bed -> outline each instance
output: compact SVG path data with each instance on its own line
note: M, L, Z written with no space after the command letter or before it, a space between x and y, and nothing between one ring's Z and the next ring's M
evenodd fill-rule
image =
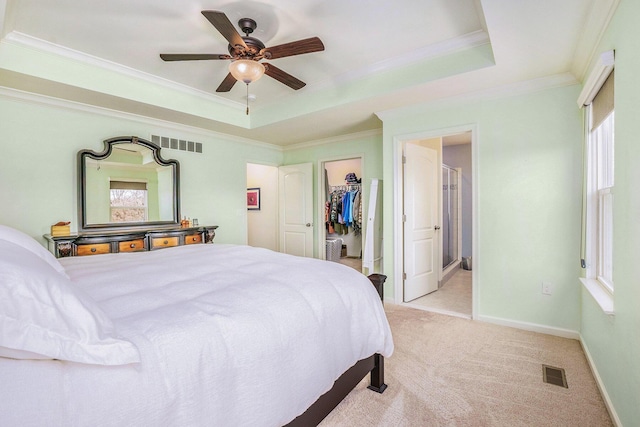
M88 425L185 426L268 426L316 424L371 370L373 390L384 391L383 358L393 354L393 340L377 291L364 275L337 263L297 257L247 246L216 244L182 246L154 251L56 259L40 245L12 229L0 225L0 412L3 425L37 426L46 425L84 426Z

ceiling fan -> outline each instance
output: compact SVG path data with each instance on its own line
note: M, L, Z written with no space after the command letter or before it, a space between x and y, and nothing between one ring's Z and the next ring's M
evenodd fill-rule
M270 47L265 47L264 43L258 39L250 36L257 26L256 22L249 18L243 18L238 21L238 25L245 36L241 36L226 15L219 11L202 11L202 13L209 21L225 38L229 43L228 48L229 54L159 54L164 61L213 60L231 60L229 72L215 92L229 92L238 79L248 84L258 79L265 74L295 90L301 89L306 83L269 63L260 63L261 59L270 60L291 56L315 52L324 50L324 45L318 37L314 37Z

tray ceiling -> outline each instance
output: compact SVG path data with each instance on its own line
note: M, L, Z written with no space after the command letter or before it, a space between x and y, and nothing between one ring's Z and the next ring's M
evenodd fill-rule
M280 145L285 145L382 127L375 113L413 104L431 102L521 82L567 74L580 80L592 54L588 45L606 20L593 15L613 6L614 0L523 0L425 0L375 1L365 3L330 0L278 0L232 2L153 0L56 0L0 0L0 12L4 11L0 47L0 85L186 124ZM297 92L266 76L248 87L255 99L249 117L244 116L245 84L236 84L228 94L214 92L228 71L228 61L163 62L158 53L227 53L227 42L201 13L201 9L224 11L234 24L243 16L257 20L258 27L252 35L270 46L318 35L325 45L325 51L275 60L272 63L308 84Z

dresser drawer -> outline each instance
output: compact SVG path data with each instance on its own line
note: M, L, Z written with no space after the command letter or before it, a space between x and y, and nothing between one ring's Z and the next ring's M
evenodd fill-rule
M202 235L200 234L196 234L192 235L186 235L185 238L185 245L194 244L202 243Z
M152 238L151 240L152 244L152 248L170 247L177 246L178 246L179 242L178 237L160 237L156 238Z
M143 251L145 250L144 239L136 239L138 240L124 241L118 243L119 252L130 252Z
M212 243L217 226L185 227L159 227L146 230L131 229L115 230L106 230L102 232L88 232L84 234L71 234L67 236L53 236L48 234L44 236L48 243L49 249L57 257L67 257L114 253L133 252L154 250L185 245Z
M85 244L77 245L77 255L80 256L90 255L103 254L110 253L110 243L101 243L99 244Z

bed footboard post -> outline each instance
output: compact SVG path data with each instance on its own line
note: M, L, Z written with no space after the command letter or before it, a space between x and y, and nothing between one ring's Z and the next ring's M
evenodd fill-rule
M368 387L368 389L375 391L379 393L383 393L388 386L384 383L384 357L381 355L376 353L374 356L375 365L370 375L370 384Z
M368 388L379 393L383 393L387 386L384 382L384 357L377 353L374 356L374 367L370 374L370 384ZM383 286L387 276L382 274L370 274L368 277L376 289L381 300L383 300Z
M368 278L372 283L376 289L379 295L381 300L383 300L383 285L387 277L386 275L374 273L366 277L368 277Z

